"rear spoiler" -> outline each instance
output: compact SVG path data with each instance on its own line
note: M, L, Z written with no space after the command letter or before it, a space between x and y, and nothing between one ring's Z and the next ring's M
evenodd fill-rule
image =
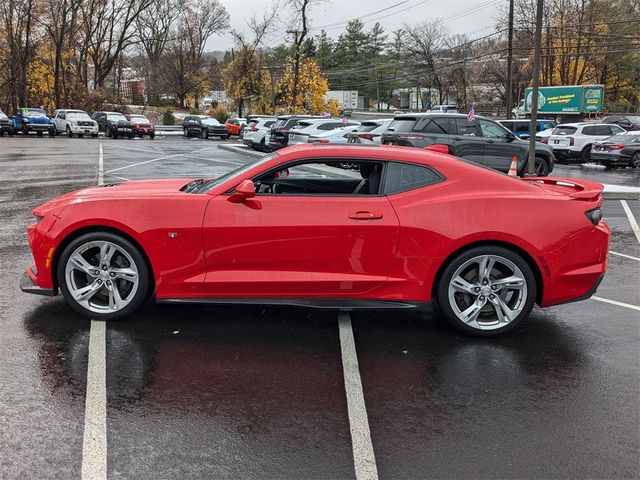
M567 193L570 198L585 200L596 198L601 194L604 188L602 184L595 182L580 179L579 181L573 178L551 177L524 177L520 180L539 183L556 187L562 187L572 189L573 191Z

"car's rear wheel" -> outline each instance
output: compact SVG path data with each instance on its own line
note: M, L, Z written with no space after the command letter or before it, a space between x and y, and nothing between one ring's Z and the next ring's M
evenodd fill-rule
M629 163L632 168L640 168L640 152L636 152L631 158Z
M479 246L459 254L449 263L443 272L438 284L436 294L439 307L447 321L463 332L478 336L495 336L513 329L529 315L535 302L537 285L531 268L521 256L506 248L495 246Z
M536 157L535 160L535 172L537 176L539 176L543 177L548 175L549 173L549 165L545 158L540 157Z
M204 139L208 139L209 133L207 129L205 127L201 132L201 138Z
M581 153L581 159L583 163L587 163L590 161L591 157L590 152L591 154L591 145L586 145L583 149Z
M66 129L66 134L68 138L73 138L73 133L71 131L69 126L67 126Z
M61 255L57 270L58 283L66 301L77 312L92 319L103 320L117 319L127 316L139 308L146 299L150 288L150 273L144 258L138 248L126 239L115 234L106 232L96 232L83 235L70 242Z

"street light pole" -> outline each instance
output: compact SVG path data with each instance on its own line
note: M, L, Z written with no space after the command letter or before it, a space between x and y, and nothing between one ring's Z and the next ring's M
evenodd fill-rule
M507 68L506 102L506 109L507 119L511 118L513 106L513 97L512 93L513 85L513 78L512 80L513 72L513 33L514 11L514 0L509 0L508 31L508 45Z
M535 175L535 145L536 141L535 137L537 132L537 118L539 83L541 56L542 19L543 13L543 0L537 0L536 17L535 44L533 67L531 110L530 136L529 143L529 158L527 166L527 175Z

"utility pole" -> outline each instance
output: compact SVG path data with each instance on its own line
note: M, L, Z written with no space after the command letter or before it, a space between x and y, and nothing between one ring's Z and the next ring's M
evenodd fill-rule
M514 11L514 0L509 0L508 31L508 45L507 68L506 102L506 107L507 119L511 118L513 106L513 94L512 96L513 81L512 77L513 71L513 33Z
M535 44L533 68L532 90L531 109L530 137L529 142L529 158L527 166L527 175L535 175L535 138L537 131L537 118L539 83L541 56L542 25L543 9L543 0L537 0L536 17Z
M271 90L272 102L272 115L276 116L275 115L276 109L275 86L274 74L274 70L283 68L285 67L277 66L272 66L268 67L260 67L269 71L270 75Z
M294 71L292 99L292 107L295 108L298 90L299 72L300 50L299 40L299 36L302 32L299 30L287 30L286 33L294 35Z

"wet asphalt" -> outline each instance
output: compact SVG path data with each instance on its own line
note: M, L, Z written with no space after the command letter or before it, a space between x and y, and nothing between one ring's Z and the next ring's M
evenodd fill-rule
M475 339L458 334L434 315L401 312L353 313L351 317L373 447L379 478L637 478L640 474L640 312L593 299L548 309L537 308L520 330L499 339ZM109 479L220 478L355 478L355 474L336 313L283 307L225 306L164 306L149 304L130 320L108 324L106 336L107 420L107 470ZM24 229L31 221L30 209L55 196L96 182L99 144L104 148L105 182L168 176L214 176L252 160L217 148L218 141L196 139L112 140L0 137L0 460L0 478L79 478L81 472L90 323L72 312L61 298L41 298L19 292L19 276L31 260ZM596 296L640 307L640 261L612 255L609 270ZM605 218L613 230L611 251L640 258L640 247L619 200L605 202ZM603 182L638 185L638 171L576 172ZM640 201L627 201L636 218L640 221Z

